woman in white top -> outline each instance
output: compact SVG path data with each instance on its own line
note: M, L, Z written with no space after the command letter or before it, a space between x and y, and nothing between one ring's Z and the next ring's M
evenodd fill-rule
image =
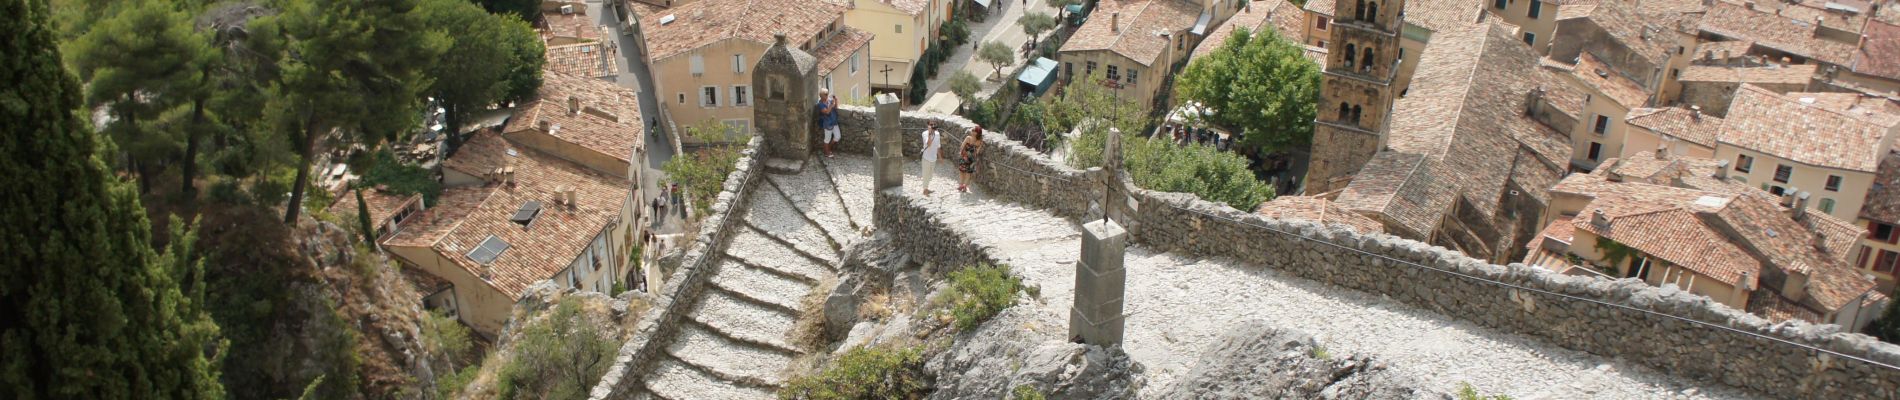
M929 186L933 176L941 147L941 134L937 127L938 122L933 120L927 122L927 128L921 133L921 142L922 146L921 155L922 194L927 196L932 193Z

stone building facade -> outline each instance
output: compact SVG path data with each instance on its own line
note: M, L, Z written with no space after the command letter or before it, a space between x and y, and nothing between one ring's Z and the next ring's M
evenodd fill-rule
M1403 27L1404 0L1368 1L1338 1L1335 6L1330 48L1324 72L1319 111L1316 116L1312 152L1312 162L1304 182L1306 193L1322 193L1342 188L1345 179L1354 173L1384 146L1388 115L1394 100L1394 82L1397 75L1401 49L1399 32Z

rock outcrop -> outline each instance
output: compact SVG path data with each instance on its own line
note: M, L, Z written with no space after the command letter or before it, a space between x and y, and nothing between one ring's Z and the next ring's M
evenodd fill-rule
M1420 386L1408 377L1386 368L1384 363L1367 356L1330 354L1308 334L1270 327L1265 322L1256 320L1241 324L1206 350L1186 376L1153 398L1180 399L1410 399L1447 397L1415 389Z

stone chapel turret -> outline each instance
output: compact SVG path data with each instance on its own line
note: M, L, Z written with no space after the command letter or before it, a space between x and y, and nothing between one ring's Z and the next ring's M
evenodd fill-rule
M1396 94L1392 86L1398 72L1405 0L1338 0L1335 6L1335 20L1333 24L1314 129L1312 160L1305 181L1305 194L1316 195L1344 187L1344 182L1339 179L1354 174L1385 144L1389 117Z
M813 56L788 44L783 33L775 35L775 42L760 58L753 71L753 87L759 90L754 120L758 130L764 137L765 154L769 157L791 161L800 164L809 157L814 127L812 105L817 97L816 62Z

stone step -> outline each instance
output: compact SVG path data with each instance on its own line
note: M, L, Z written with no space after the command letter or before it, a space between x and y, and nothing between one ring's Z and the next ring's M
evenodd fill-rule
M737 297L723 290L710 290L703 292L689 315L695 321L747 341L764 342L772 343L787 348L793 347L783 343L789 329L796 324L796 310L772 307L763 307L753 300Z
M657 365L640 381L647 393L658 399L676 400L725 399L745 400L754 399L764 400L774 398L772 391L762 388L741 386L733 382L724 381L699 369L687 365L682 361L668 357L657 361Z
M819 254L827 254L821 249L813 249L814 245L804 244L810 242L794 242L797 238L788 239L781 235L744 221L740 222L746 229L766 239L792 251L792 253L810 260L815 264L823 266L828 270L835 270L840 263L838 254L832 253L823 256Z
M839 263L841 249L823 229L809 221L802 212L774 190L764 189L754 194L744 223L821 261L826 265Z
M718 260L715 274L711 279L711 283L725 290L737 293L744 297L750 298L792 309L798 309L803 297L813 289L812 285L802 281L787 279L776 274L729 259Z
M833 265L824 264L811 257L806 256L791 248L755 230L747 228L734 231L732 241L725 250L728 256L740 259L749 264L765 267L789 274L807 277L813 282L820 281L833 275Z
M678 333L666 351L693 365L718 372L720 376L739 377L748 377L759 382L776 383L783 379L779 373L799 353L792 349L781 348L769 343L756 342L735 338L714 328L684 318Z
M847 213L856 226L861 228L872 226L872 214L874 195L874 183L871 174L870 159L857 156L846 156L841 158L826 159L820 163L837 194L844 202Z
M840 245L846 246L862 238L859 231L862 227L855 224L852 220L828 176L818 168L813 168L809 172L793 175L771 175L766 179L811 220L815 222Z

